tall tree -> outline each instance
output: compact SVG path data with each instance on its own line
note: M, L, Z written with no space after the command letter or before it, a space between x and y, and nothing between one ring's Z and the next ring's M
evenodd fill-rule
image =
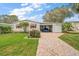
M15 15L9 15L9 19L7 20L10 20L10 23L17 21L18 21L18 17Z
M79 3L75 3L71 4L72 9L75 13L79 13Z
M0 15L0 22L5 23L12 23L16 21L18 21L18 17L15 15Z
M57 8L53 10L51 10L51 11L46 13L43 18L44 20L44 22L60 22L58 23L65 21L63 20L67 17L70 17L72 14L69 10L68 8Z
M24 29L24 32L27 32L27 26L30 24L26 21L20 21L19 25Z

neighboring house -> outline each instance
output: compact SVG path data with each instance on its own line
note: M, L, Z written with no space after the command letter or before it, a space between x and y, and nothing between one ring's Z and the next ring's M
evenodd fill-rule
M78 32L79 30L79 14L74 14L74 16L67 18L66 18L64 22L68 22L72 24L73 28L73 30Z
M62 23L42 23L33 21L27 20L26 20L29 24L28 28L27 26L27 31L37 30L41 32L62 32ZM21 31L19 32L23 31L23 28L18 25L19 23L20 22L16 22L12 24L12 30L16 32Z
M73 30L79 32L79 21L71 21L70 23L72 24Z

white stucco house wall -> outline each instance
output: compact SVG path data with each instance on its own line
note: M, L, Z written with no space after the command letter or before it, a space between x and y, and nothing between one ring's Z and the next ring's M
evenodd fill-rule
M19 22L13 22L11 25L13 33L14 32L23 32L23 28L18 26Z
M27 31L37 30L41 32L62 32L62 23L47 23L43 22L45 23L37 22L28 20L24 20L27 21L29 24L28 28L27 26ZM18 23L20 22L15 22L11 24L12 26L12 30L16 32L23 32L23 28L16 25L20 24Z

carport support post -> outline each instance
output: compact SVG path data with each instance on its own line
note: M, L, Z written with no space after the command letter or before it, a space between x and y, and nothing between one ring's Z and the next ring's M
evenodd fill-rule
M53 23L52 25L52 33L53 31Z
M0 27L0 29L0 35L2 32Z

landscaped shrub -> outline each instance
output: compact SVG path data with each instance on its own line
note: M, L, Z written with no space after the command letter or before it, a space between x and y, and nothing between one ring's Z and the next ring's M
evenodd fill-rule
M40 31L36 30L33 30L29 32L29 37L34 38L40 38Z
M8 24L4 23L0 23L0 33L7 33L11 32L11 26Z
M72 31L73 31L72 28L73 28L71 23L65 22L62 27L63 32Z

